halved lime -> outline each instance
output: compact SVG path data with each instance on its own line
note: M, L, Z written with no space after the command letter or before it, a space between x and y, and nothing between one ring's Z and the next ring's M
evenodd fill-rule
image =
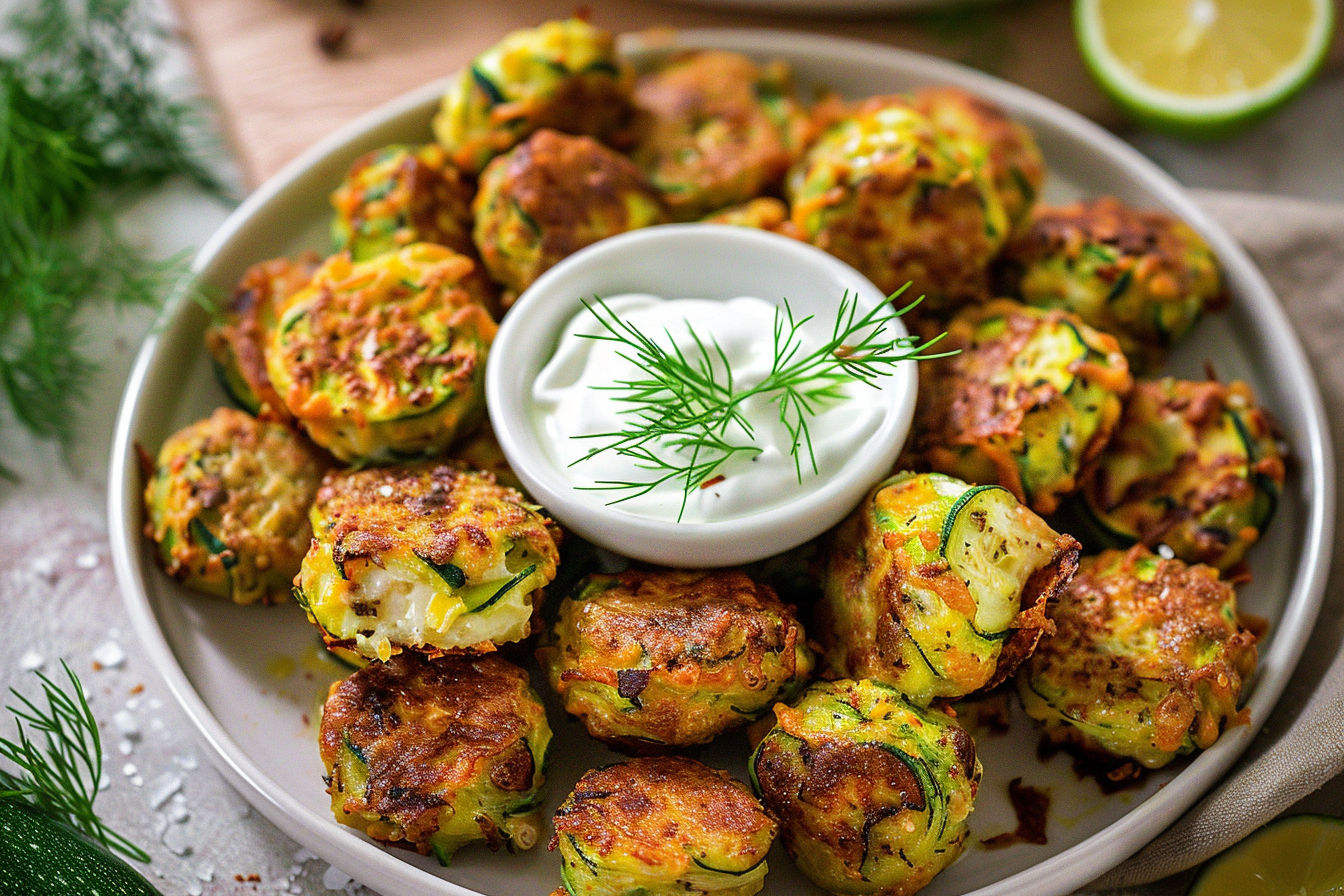
M1325 57L1332 35L1334 12L1331 0L1074 0L1074 25L1084 60L1102 88L1135 119L1155 129L1184 136L1212 138L1229 135L1285 103L1308 82Z
M1304 814L1285 817L1269 823L1209 862L1191 887L1188 896L1239 896L1244 893L1259 896L1344 896L1344 818L1321 815Z

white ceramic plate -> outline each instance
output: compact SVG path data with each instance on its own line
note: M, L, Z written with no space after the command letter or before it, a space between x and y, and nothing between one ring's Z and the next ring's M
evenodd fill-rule
M1048 201L1109 192L1135 204L1165 206L1200 230L1221 258L1234 300L1229 312L1207 317L1173 360L1173 373L1197 376L1208 358L1223 376L1247 378L1281 423L1298 459L1269 534L1250 554L1256 582L1239 592L1242 608L1272 621L1249 700L1252 724L1230 729L1211 750L1149 777L1141 788L1106 798L1093 781L1075 778L1065 757L1037 761L1035 731L1019 714L1007 735L978 738L985 774L971 822L973 846L926 890L927 894L1065 894L1119 862L1163 830L1229 769L1265 719L1294 668L1320 603L1333 525L1334 473L1319 395L1301 350L1268 286L1239 247L1155 166L1099 128L1037 95L954 65L887 48L836 39L777 32L703 31L682 33L680 45L736 49L760 58L785 57L794 64L804 91L820 83L857 97L937 82L960 84L1000 103L1035 130L1049 164ZM219 769L264 814L302 844L385 895L545 893L558 883L558 858L541 847L519 856L464 849L448 870L403 850L387 850L332 821L315 741L316 711L329 683L344 673L321 655L315 633L294 603L274 608L240 607L188 593L162 575L140 533L140 480L133 445L155 449L170 433L226 401L211 375L201 340L207 315L192 304L181 304L144 344L127 387L113 443L109 513L118 580L141 641L208 745ZM312 149L243 203L199 255L195 266L206 283L227 291L247 265L264 258L327 246L328 195L355 156L382 144L428 140L428 121L443 85L428 85L356 122ZM615 759L551 701L549 714L556 731L548 808L554 808L583 770ZM988 851L978 841L1016 826L1005 786L1014 777L1051 792L1048 844ZM770 858L769 894L814 892L779 848ZM744 775L745 735L739 732L700 752L704 760ZM633 37L623 47L636 57L653 51Z

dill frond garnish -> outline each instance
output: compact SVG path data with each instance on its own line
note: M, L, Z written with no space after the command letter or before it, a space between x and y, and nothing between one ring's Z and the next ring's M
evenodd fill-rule
M98 729L78 678L62 660L66 683L56 683L41 672L36 673L43 686L45 707L11 689L18 705L6 706L18 725L17 740L0 738L0 755L19 769L15 773L0 768L0 799L18 799L50 818L95 841L109 851L146 863L151 858L144 850L106 827L93 809L102 776L102 753ZM41 746L30 737L25 725L44 738Z
M846 293L839 303L829 339L811 352L803 353L802 330L814 317L795 318L787 299L775 312L772 341L773 357L770 372L755 385L736 384L726 355L715 338L698 333L688 321L686 333L696 350L686 353L670 338L667 347L622 318L598 297L582 304L602 324L602 334L579 334L584 338L613 343L618 356L638 368L643 376L599 388L619 404L628 425L618 430L575 437L603 441L569 466L573 466L608 452L629 458L650 476L642 480L600 480L587 488L624 492L612 505L643 496L666 484L675 482L683 492L677 519L683 518L687 502L696 489L712 481L724 464L734 456L759 454L763 450L751 442L755 429L742 410L746 400L761 395L774 405L789 439L789 448L799 483L807 472L818 473L809 421L822 407L845 398L844 385L854 381L877 389L879 379L893 374L900 363L946 356L927 353L946 333L922 342L915 336L895 336L886 330L889 321L914 309L920 300L894 311L888 302L859 315L857 299ZM889 297L894 302L910 284Z
M123 306L159 304L165 284L183 269L182 259L150 260L126 241L112 224L112 207L130 190L152 186L171 176L184 176L221 198L226 191L201 160L206 122L199 103L171 98L158 85L158 60L170 35L137 0L45 0L28 4L8 21L9 31L18 38L16 50L0 59L0 400L8 404L16 420L39 437L67 443L73 434L77 408L92 366L83 348L78 320L80 309L94 302Z

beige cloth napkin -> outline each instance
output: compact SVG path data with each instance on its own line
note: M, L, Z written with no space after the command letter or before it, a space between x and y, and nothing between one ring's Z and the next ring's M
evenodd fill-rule
M1165 896L1185 892L1192 875L1184 872L1226 848L1344 771L1344 548L1342 531L1337 541L1321 614L1296 671L1276 708L1243 758L1219 785L1169 829L1131 859L1092 883L1086 892L1116 896ZM1336 450L1344 449L1344 206L1228 193L1198 192L1198 199L1248 250L1270 282L1292 320L1318 378Z

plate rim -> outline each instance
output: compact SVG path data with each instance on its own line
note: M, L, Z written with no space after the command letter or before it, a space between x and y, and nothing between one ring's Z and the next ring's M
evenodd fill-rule
M1201 753L1166 786L1090 837L1021 871L973 891L966 896L996 896L1027 888L1040 893L1066 893L1090 881L1138 851L1194 805L1241 756L1276 704L1301 657L1320 608L1332 553L1336 495L1333 452L1320 391L1303 349L1276 295L1243 248L1195 202L1184 188L1134 148L1077 113L1027 89L943 59L867 41L780 29L711 28L673 30L671 43L666 29L620 35L621 52L657 51L665 46L724 47L755 55L859 55L873 64L919 69L931 78L952 81L1011 106L1014 114L1049 120L1109 154L1110 160L1203 235L1221 260L1228 283L1236 283L1256 306L1263 341L1274 345L1280 357L1274 368L1292 379L1299 396L1308 443L1297 447L1308 501L1302 548L1270 651L1281 663L1258 671L1247 706L1252 710L1251 722L1225 731L1215 746ZM476 891L427 872L309 810L262 772L218 721L186 675L155 616L140 562L146 555L140 532L140 476L134 448L136 428L146 410L139 399L160 347L192 322L189 304L181 293L169 299L160 320L140 346L119 405L109 458L108 515L110 545L118 586L138 639L207 747L212 763L250 804L304 847L323 856L340 855L337 866L375 887L428 888L453 896L477 896ZM190 265L193 276L210 267L256 214L318 167L376 130L433 104L452 76L432 80L356 118L308 148L249 195L204 244ZM1184 802L1175 795L1188 789L1196 792ZM1108 847L1099 861L1098 838Z

